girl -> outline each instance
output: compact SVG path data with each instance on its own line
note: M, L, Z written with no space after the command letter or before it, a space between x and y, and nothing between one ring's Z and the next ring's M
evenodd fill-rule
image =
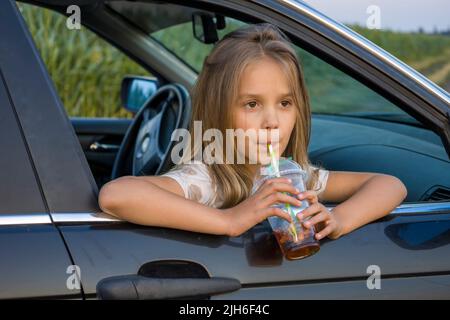
M304 226L315 225L317 240L326 237L336 239L363 225L386 215L404 200L407 194L404 184L395 176L373 173L330 171L311 165L307 154L310 132L311 111L302 71L295 52L288 39L278 28L269 24L258 24L245 27L230 33L217 43L211 53L205 60L192 94L193 112L190 129L192 138L193 121L201 121L203 131L215 128L226 136L226 129L247 129L274 131L278 132L278 140L273 142L277 156L291 157L308 172L307 191L300 194L286 179L276 178L268 180L251 196L251 190L262 163L207 163L199 161L178 164L168 172L159 176L125 176L109 182L102 187L99 196L99 205L103 211L117 217L137 224L166 227L221 235L238 236L268 217L275 215L291 222L291 217L284 211L270 206L278 202L300 205L300 200L306 199L311 205L299 214L300 219L313 216ZM201 141L197 150L183 154L183 160L191 159L205 151L207 143ZM268 144L246 139L245 149L232 147L248 155L249 144L254 143L259 148L266 148ZM330 212L321 202L341 203Z

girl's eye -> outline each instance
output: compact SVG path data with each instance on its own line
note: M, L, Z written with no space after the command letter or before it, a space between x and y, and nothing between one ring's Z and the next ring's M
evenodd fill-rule
M291 102L287 100L283 101L281 103L283 107L287 107L291 105Z
M248 102L245 106L249 109L254 109L257 105L256 101L250 101L252 102Z

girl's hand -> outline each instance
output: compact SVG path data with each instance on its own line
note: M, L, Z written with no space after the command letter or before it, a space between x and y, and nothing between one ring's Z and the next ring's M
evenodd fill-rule
M292 219L288 213L279 208L271 207L274 203L289 203L296 206L301 206L301 201L294 197L281 192L287 192L295 195L299 194L299 190L294 187L287 178L273 178L265 181L254 194L234 207L223 210L227 218L228 224L228 236L238 236L270 216L277 216L286 220L291 223Z
M323 238L327 236L331 239L335 239L339 238L342 234L342 225L335 215L330 212L324 205L318 202L317 192L312 190L307 191L303 192L297 197L302 200L306 199L310 206L297 214L298 219L301 220L311 216L309 220L303 223L304 227L310 228L313 224L316 232L315 236L318 240Z

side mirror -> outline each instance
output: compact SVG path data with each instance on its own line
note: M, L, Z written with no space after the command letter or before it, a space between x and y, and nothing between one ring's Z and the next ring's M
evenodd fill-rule
M147 100L157 91L159 84L156 78L143 77L135 76L125 76L122 81L121 88L121 96L122 104L125 109L135 114L138 112L145 102Z
M201 12L196 12L191 15L192 17L193 31L194 37L203 43L208 44L214 43L218 41L218 34L217 30L226 28L224 16L220 15L215 15L207 13Z

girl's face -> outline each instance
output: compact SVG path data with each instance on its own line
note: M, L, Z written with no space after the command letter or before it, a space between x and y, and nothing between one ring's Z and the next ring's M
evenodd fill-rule
M233 118L235 128L241 128L245 131L249 129L253 129L260 133L262 128L267 130L267 141L270 141L271 131L278 130L279 140L278 142L271 141L277 157L283 153L287 146L296 121L297 106L295 106L292 93L290 90L288 79L280 65L271 58L265 57L250 64L244 69L239 86L238 95L233 106ZM245 155L248 160L249 149L248 146L255 143L260 156L266 154L267 149L267 145L261 138L256 141L249 141L247 138ZM258 156L258 163L267 163L267 158L262 159Z

